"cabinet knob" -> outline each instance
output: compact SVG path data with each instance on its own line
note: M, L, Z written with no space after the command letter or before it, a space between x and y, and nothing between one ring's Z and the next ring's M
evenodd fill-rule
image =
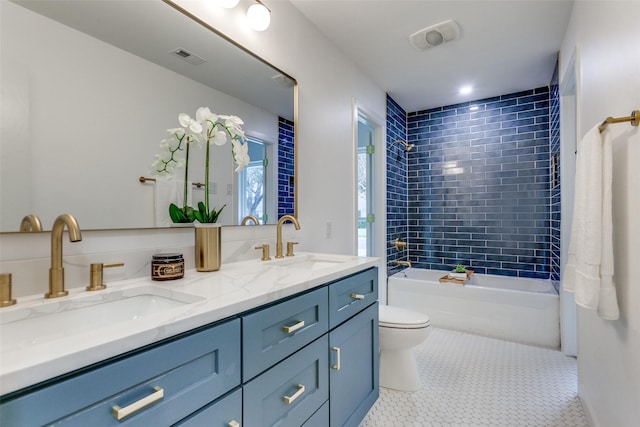
M235 420L233 420L228 423L228 427L240 427L240 423Z
M357 300L361 300L365 298L365 295L361 294L353 293L349 296L353 299Z
M291 404L299 397L303 394L305 390L305 386L301 384L298 384L296 393L295 393L291 396L284 396L283 398L284 402L290 405Z

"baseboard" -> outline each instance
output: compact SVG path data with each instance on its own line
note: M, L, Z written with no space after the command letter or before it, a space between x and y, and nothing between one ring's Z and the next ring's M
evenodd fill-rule
M585 392L584 388L580 382L578 384L578 393L585 416L586 419L590 427L602 427L602 426L594 412L590 403L591 400L589 398L588 393Z

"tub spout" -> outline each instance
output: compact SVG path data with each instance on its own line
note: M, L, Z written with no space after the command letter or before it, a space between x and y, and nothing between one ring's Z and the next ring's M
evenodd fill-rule
M412 267L411 262L409 261L395 260L397 261L393 261L393 264L397 266Z

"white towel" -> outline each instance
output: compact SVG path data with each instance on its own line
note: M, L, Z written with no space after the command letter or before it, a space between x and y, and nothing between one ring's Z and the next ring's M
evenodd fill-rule
M603 138L596 124L584 137L579 144L576 162L575 192L574 209L567 263L563 276L563 289L573 291L576 303L585 308L596 310L601 318L615 321L619 316L616 293L613 278L612 205L611 189L612 183L612 151L610 138L606 132Z
M184 201L183 197L184 191L184 181L171 178L157 177L154 187L154 205L155 227L169 227L173 224L169 214L169 205L172 203L179 207L183 207ZM191 206L192 200L192 185L190 181L187 186L187 204Z

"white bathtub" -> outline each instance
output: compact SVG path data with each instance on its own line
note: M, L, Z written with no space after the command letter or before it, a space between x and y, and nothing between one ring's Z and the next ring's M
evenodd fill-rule
M390 305L400 306L427 314L435 327L457 330L524 343L556 348L560 346L559 297L551 282L546 280L475 274L464 286L451 283L439 283L439 278L448 273L443 271L408 268L388 278L388 301Z

